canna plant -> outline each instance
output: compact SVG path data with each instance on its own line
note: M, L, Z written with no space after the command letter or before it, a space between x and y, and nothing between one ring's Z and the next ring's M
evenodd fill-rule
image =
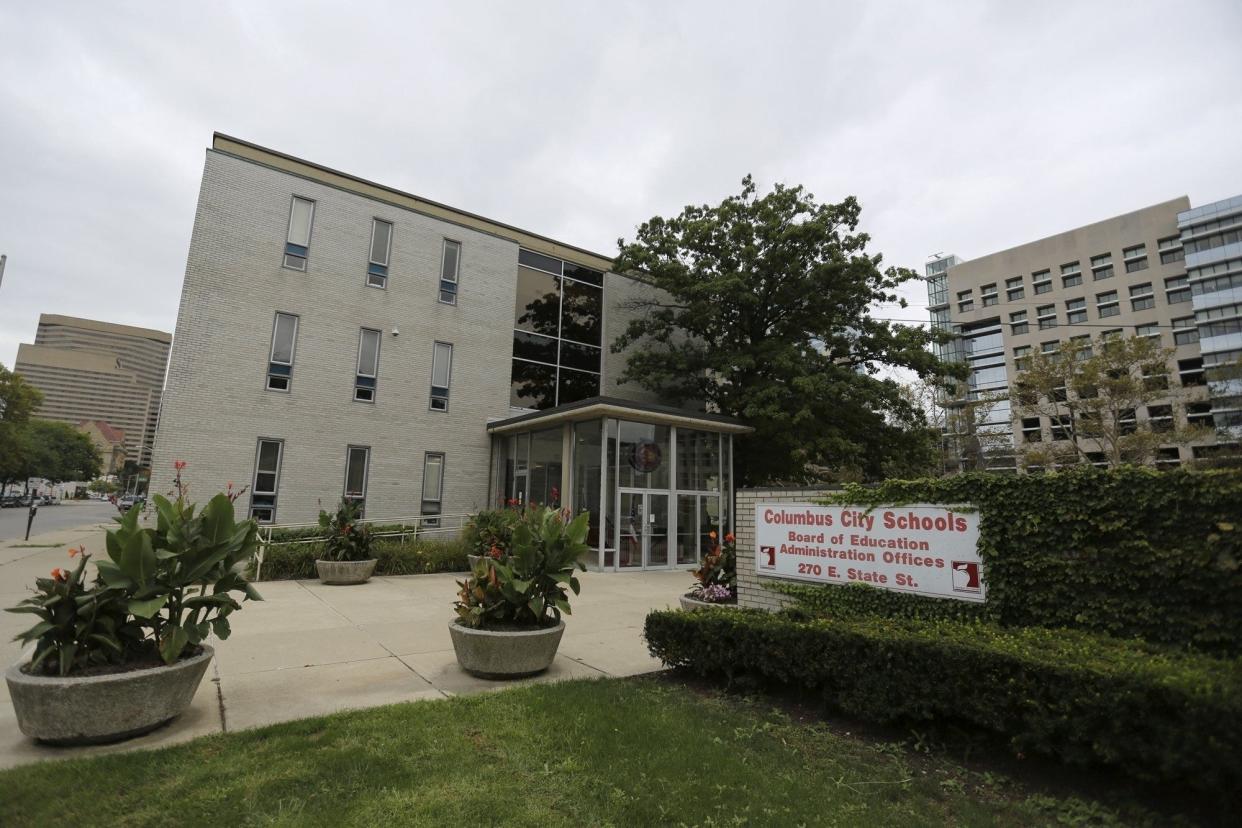
M127 608L138 626L148 631L163 661L171 666L190 648L197 646L212 633L224 640L230 635L229 615L242 606L231 593L239 593L247 600L263 600L241 572L258 548L258 529L254 520L235 521L233 502L243 491L216 494L199 513L186 499L187 488L180 479L184 463L176 463L176 499L171 501L161 495L155 495L156 528L138 527L138 510L130 510L118 520L120 527L107 533L106 548L110 560L97 562L101 583L128 595Z
M318 519L319 525L326 533L324 542L323 559L334 561L361 561L370 559L372 538L369 527L359 524L361 512L358 502L343 499L334 513L321 510Z
M566 524L565 514L555 509L533 507L523 512L512 529L510 553L506 559L483 558L474 567L471 575L465 582L457 582L460 588L455 606L460 623L476 629L551 627L560 621L562 614L571 614L567 589L578 595L581 586L574 571L586 569L581 559L588 551L585 541L588 530L589 513L585 512Z
M123 590L104 587L97 583L88 587L84 573L90 556L80 547L69 551L70 557L80 558L75 569L67 571L58 567L52 570L50 578L36 578L36 594L6 611L33 614L40 619L34 626L16 636L14 640L26 645L34 641L35 648L27 670L30 674L57 674L61 676L93 666L120 663L139 648L144 632L130 619L127 597Z
M690 572L695 579L690 594L694 598L712 603L724 603L736 600L736 545L734 535L730 532L725 534L722 544L717 542L717 532L713 530L707 534L713 546L709 553L703 556L697 569Z

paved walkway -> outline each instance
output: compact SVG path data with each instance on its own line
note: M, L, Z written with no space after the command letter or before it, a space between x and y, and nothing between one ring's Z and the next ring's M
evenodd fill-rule
M246 604L230 618L233 633L227 641L211 641L217 653L189 711L170 725L144 737L117 745L67 749L40 746L23 736L17 728L7 687L0 687L0 768L44 759L163 746L207 734L253 727L346 709L500 689L523 683L579 678L633 675L660 669L641 639L642 620L650 609L677 605L677 596L686 590L690 576L681 571L640 573L585 573L554 664L545 675L514 682L494 682L469 677L456 664L448 631L457 574L373 578L367 585L326 586L314 581L265 582L256 585L266 601ZM27 594L27 585L57 566L68 565L67 548L84 542L89 550L103 555L103 528L88 527L33 536L29 542L56 546L18 548L15 542L0 543L0 606L11 607ZM0 612L0 660L7 666L18 660L21 648L9 639L28 625L30 616Z

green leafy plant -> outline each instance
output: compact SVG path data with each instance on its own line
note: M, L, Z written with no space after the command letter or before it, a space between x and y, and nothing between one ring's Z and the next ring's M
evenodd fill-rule
M581 588L574 571L586 568L580 559L589 551L585 543L590 513L583 513L568 523L564 512L546 507L534 507L522 512L513 529L510 556L503 561L487 557L476 564L470 577L458 583L459 591L455 607L460 623L474 628L551 627L560 621L562 614L571 614L567 588L577 595Z
M36 578L36 594L6 611L34 614L40 619L35 625L13 638L25 645L35 642L35 649L27 669L30 674L55 673L62 676L94 666L120 662L135 651L143 636L141 628L130 619L127 596L124 591L100 586L98 580L91 587L86 584L85 571L90 556L80 547L69 551L70 557L79 557L78 565L71 571L54 568L50 578Z
M375 575L406 575L469 571L466 543L458 539L425 538L404 542L397 538L375 537L373 532L372 554L377 560ZM259 574L264 581L288 579L317 578L315 561L323 559L321 543L286 543L267 545ZM254 561L247 576L253 579Z
M334 514L321 510L318 520L320 526L326 533L323 549L324 560L343 561L361 561L370 559L372 538L370 529L365 525L360 525L360 506L356 501L342 500Z
M713 530L707 535L713 544L711 551L702 557L699 567L691 572L695 580L690 594L696 598L714 603L728 602L736 599L736 545L733 533L726 533L721 543L717 543L717 532Z
M507 556L512 543L513 530L519 521L522 513L519 509L511 508L483 510L472 516L466 523L463 529L463 537L473 555L497 558Z
M185 462L176 462L176 498L173 502L158 494L153 498L157 521L155 529L139 527L137 510L131 510L118 520L120 527L107 533L106 546L110 560L96 563L103 584L127 593L127 609L139 625L148 631L164 662L171 665L213 633L223 640L230 634L229 615L241 606L230 593L238 592L248 600L263 600L242 574L258 545L258 525L252 520L235 522L233 502L243 491L216 494L200 512L186 500L187 489L180 477Z

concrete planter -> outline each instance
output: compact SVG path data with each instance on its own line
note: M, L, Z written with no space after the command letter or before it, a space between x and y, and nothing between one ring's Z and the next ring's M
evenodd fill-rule
M378 559L370 559L361 561L340 561L316 560L316 567L318 575L322 583L337 585L348 585L365 583L371 577Z
M214 654L210 646L203 645L203 653L172 665L90 677L53 677L29 675L21 671L21 664L10 667L6 673L6 680L21 733L42 742L58 745L80 745L113 742L145 734L172 720L188 708Z
M565 628L563 621L552 627L528 631L499 631L477 630L452 621L449 625L450 633L459 665L467 672L480 678L497 679L509 679L533 675L543 672L551 666Z
M468 564L472 572L477 564L484 559L484 556L479 555L467 554Z
M702 601L694 598L689 595L683 594L679 598L681 609L685 611L722 608L735 608L739 605L735 601L726 603L712 602Z

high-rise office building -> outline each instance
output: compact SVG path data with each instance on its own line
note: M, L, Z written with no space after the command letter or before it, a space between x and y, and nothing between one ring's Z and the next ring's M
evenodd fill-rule
M41 314L34 344L20 344L14 370L40 391L44 398L35 416L61 421L76 426L84 420L102 420L123 431L127 458L144 466L150 462L172 335L161 331L59 315Z
M967 399L992 399L979 423L961 417L946 436L949 453L961 459L960 447L966 428L986 434L993 446L980 465L997 470L1018 469L1024 444L1066 439L1065 433L1047 418L1014 412L1007 397L1025 360L1033 354L1054 352L1064 342L1085 344L1113 336L1142 336L1174 351L1168 368L1180 402L1157 400L1135 415L1136 419L1175 420L1185 425L1227 426L1238 421L1239 389L1222 381L1209 392L1204 363L1236 362L1242 345L1237 312L1242 295L1242 197L1191 210L1185 196L969 261L953 256L937 258L926 265L931 326L956 334L953 342L939 347L941 356L968 364ZM1157 463L1167 466L1210 455L1217 441L1209 439L1183 446L1169 445L1159 449Z

